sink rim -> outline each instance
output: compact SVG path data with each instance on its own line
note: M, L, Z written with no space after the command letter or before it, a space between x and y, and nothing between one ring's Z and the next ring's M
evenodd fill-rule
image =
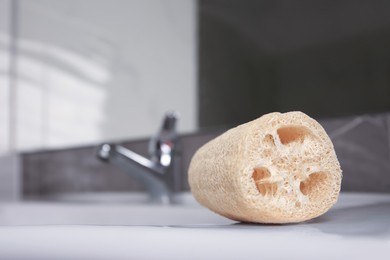
M29 196L22 201L31 202L46 202L50 203L93 204L114 204L137 205L177 205L184 206L188 205L190 206L199 205L193 196L192 193L187 191L175 193L173 196L173 203L169 204L159 203L151 200L146 192L129 192L125 191L123 192L111 191L97 192L76 192L54 193L48 195L40 196Z

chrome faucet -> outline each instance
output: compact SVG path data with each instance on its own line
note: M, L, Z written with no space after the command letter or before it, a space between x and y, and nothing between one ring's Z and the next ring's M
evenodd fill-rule
M149 195L151 202L160 203L173 203L175 194L180 190L180 185L181 177L179 144L176 130L176 126L179 115L175 112L167 112L163 120L162 125L158 133L150 139L149 146L149 152L150 158L146 158L120 145L116 144L105 143L99 146L97 157L104 161L112 164L120 168L141 184L145 188Z

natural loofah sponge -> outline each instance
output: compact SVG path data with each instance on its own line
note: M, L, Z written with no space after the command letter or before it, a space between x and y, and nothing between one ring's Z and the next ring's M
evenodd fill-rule
M191 191L198 202L213 211L233 220L246 222L267 223L291 223L304 221L321 215L336 203L340 190L342 174L332 143L325 131L320 124L302 112L289 112L287 113L273 113L267 114L255 120L231 129L207 143L196 152L191 161L188 174Z

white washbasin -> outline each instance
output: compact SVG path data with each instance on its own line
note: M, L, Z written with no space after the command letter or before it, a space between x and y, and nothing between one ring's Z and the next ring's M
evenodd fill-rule
M91 203L69 202L65 203L43 202L0 203L0 259L217 259L368 259L389 259L390 251L390 194L342 193L337 204L327 213L320 217L304 223L288 225L253 225L236 223L219 216L200 206L193 201L181 205L167 206L148 205L133 203Z
M36 198L29 198L28 201L37 201L56 202L72 204L77 204L81 203L86 204L104 204L133 205L159 205L160 203L151 201L147 193L141 192L79 192L75 193L65 193L53 194L49 196ZM173 200L175 205L188 206L199 206L199 205L190 192L180 192L182 193L177 193L173 196Z
M82 193L77 194L64 194L53 196L47 199L38 201L31 200L22 202L0 202L0 225L174 225L197 224L224 224L233 223L233 221L228 220L202 207L198 204L190 193L179 194L176 199L181 203L170 205L152 204L148 203L148 197L143 193Z

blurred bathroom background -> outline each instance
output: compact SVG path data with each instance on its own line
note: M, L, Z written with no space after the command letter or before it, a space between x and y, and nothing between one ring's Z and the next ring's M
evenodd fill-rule
M385 0L362 1L344 0L339 1L303 0L294 1L280 0L128 0L0 0L0 154L4 156L17 153L28 154L45 151L47 155L56 152L59 157L68 158L67 149L87 147L86 154L99 143L108 141L146 140L155 133L165 112L172 110L180 112L179 133L187 135L210 129L225 129L256 118L267 112L300 110L321 121L335 142L336 152L344 158L345 169L359 168L363 178L372 165L377 165L376 176L389 172L390 122L390 2ZM41 193L57 186L65 190L66 180L71 180L78 172L99 171L91 161L81 162L79 154L77 159L24 159L24 164L36 160L19 176L27 183L41 181ZM386 182L378 176L378 181L362 187L368 191L381 182L380 190L390 190L390 177ZM51 175L54 168L61 177L47 182L40 174ZM364 182L352 177L348 187L360 187ZM118 177L115 183L124 189L124 177ZM371 160L369 164L356 165L363 160ZM83 184L80 177L78 186L87 189Z
M164 112L171 109L179 110L182 116L180 124L182 131L194 131L196 125L196 2L191 0L147 1L73 0L69 1L59 0L0 0L1 20L1 120L0 149L2 153L12 151L66 147L89 144L106 140L113 140L148 136L154 132Z

